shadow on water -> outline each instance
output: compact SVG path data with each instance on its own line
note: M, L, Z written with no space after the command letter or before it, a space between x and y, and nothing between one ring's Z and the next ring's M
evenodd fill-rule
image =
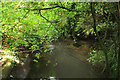
M21 65L16 66L12 71L11 74L13 74L15 78L21 78L25 79L30 78L47 78L51 77L62 78L100 78L101 76L101 74L97 73L92 69L92 65L89 63L87 61L89 49L86 45L89 43L81 42L86 44L81 45L79 48L76 48L69 43L73 43L72 42L66 41L61 41L63 42L59 42L55 43L55 49L54 49L52 54L49 54L45 56L44 57L39 59L38 62L34 62L33 59L34 59L33 55L29 56L29 57L24 65L21 66Z
M25 77L28 78L49 78L50 76L54 76L54 72L53 63L52 65L51 60L46 59L48 56L41 58L37 61L39 62L34 62L32 59L30 65L30 70L27 76ZM50 57L50 56L49 55L49 57Z

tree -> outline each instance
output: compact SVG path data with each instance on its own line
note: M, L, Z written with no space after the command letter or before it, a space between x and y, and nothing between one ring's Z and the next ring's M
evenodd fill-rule
M106 67L107 77L109 77L110 72L109 74L110 69L108 59L107 51L104 45L103 44L102 40L100 38L98 33L96 29L96 24L95 11L94 7L95 5L93 4L96 4L91 2L91 10L93 18L93 27L95 34L97 37L101 47L102 47L103 50L105 55Z
M118 64L118 70L119 68L119 63L118 44L120 41L118 43L118 36L116 36L118 30L119 21L120 21L118 17L115 15L120 14L116 12L118 11L119 13L119 7L117 11L116 6L120 6L118 4L114 3L93 3L83 2L85 3L79 2L29 2L27 3L23 2L2 2L2 12L3 16L1 24L2 24L3 43L4 49L8 49L14 51L19 54L20 53L24 52L24 50L28 50L31 52L38 50L41 50L41 47L45 46L45 45L64 37L65 38L69 36L70 35L76 40L80 40L81 38L80 39L81 36L87 39L90 35L94 37L96 42L96 47L92 50L95 51L96 49L96 52L98 51L100 55L96 53L95 54L99 57L98 64L101 60L106 65L102 64L106 69L108 75L109 77L109 72L116 75L116 64ZM95 61L96 60L94 54L91 58ZM116 62L117 58L115 57L118 57L118 63Z
M119 46L118 59L118 76L119 80L120 80L120 2L118 2L118 32L119 42Z

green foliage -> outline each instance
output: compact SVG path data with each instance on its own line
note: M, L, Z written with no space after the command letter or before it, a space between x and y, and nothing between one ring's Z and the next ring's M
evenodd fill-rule
M37 63L38 63L38 60L34 59L33 61Z
M86 2L83 3L79 2L2 2L2 18L1 23L2 27L1 31L0 36L2 35L3 36L2 40L4 49L7 50L13 51L18 53L22 51L20 48L24 48L23 50L29 50L29 49L33 51L40 49L44 46L44 53L48 52L47 48L49 48L45 45L52 43L51 42L55 41L59 38L65 38L69 36L69 35L72 36L77 42L77 37L93 35L96 37L96 33L94 32L93 25L93 20L92 16L90 3ZM107 50L109 60L110 64L113 64L111 70L115 73L116 71L117 63L113 61L118 61L115 57L115 46L113 40L114 39L116 35L116 31L118 27L116 19L119 16L116 16L117 9L116 8L116 3L95 3L94 9L95 7L96 23L96 30L101 33L100 38ZM103 53L103 49L99 48L98 47L98 51L94 50L93 51L89 53L90 57L88 60L92 62L94 64L98 63L105 62L105 57ZM38 58L41 57L39 52L38 52L34 55ZM14 52L10 55L17 56ZM84 31L85 35L81 33ZM108 37L108 36L112 36L113 37ZM37 62L36 60L33 61ZM82 31L79 30L83 29L82 30ZM118 38L115 39L118 40ZM113 33L111 32L114 31Z
M32 44L33 44L30 49L38 49L38 47L39 43L43 43L44 41L44 40L48 39L50 42L56 39L57 37L58 39L57 35L57 31L54 28L55 25L51 25L51 24L46 22L45 19L42 18L39 14L35 14L35 13L36 12L32 11L28 13L26 12L29 11L24 9L29 9L29 8L33 9L38 8L43 8L39 5L46 5L43 7L48 7L48 5L46 2L45 4L38 2L40 3L36 3L30 4L32 3L26 3L22 2L20 5L18 4L20 3L14 2L16 3L12 2L5 2L3 3L2 4L3 8L2 9L4 15L3 16L3 20L2 33L8 36L9 37L5 39L9 39L9 43L10 49L14 49L14 47L18 47L21 44L25 46L30 46L28 42L28 41ZM44 12L41 13L47 13L45 14L43 14L43 16L47 16L49 20L50 18L52 21L55 17L50 16L55 14L54 13L53 10L49 10L46 12L48 13ZM36 37L37 36L30 36L32 35L37 35L39 36L39 40L37 42ZM51 14L51 11L52 11L53 14ZM16 6L17 5L19 5L20 6ZM52 15L47 15L50 14ZM47 40L46 42L48 43Z
M92 64L100 63L105 61L104 54L102 50L97 51L93 50L89 53L90 57L89 59L88 57L88 61L94 63Z
M113 78L117 77L117 57L115 55L115 45L114 44L110 44L111 43L112 43L110 40L109 46L107 48L108 52L107 56L108 54L109 63L110 69L112 73L111 72L112 77L115 77ZM89 54L90 57L88 59L89 62L92 62L93 65L96 65L101 67L100 63L101 64L103 65L102 67L102 71L103 73L106 68L106 65L104 65L105 63L105 58L103 50L97 50L99 51L95 50L92 50Z

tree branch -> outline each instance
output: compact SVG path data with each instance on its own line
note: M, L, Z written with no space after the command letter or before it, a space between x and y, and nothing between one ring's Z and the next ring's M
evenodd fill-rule
M28 10L24 16L12 27L12 29L22 20L24 19L22 18L26 18L25 17L29 12L31 10Z
M31 11L40 10L45 10L57 8L59 6L55 6L55 7L48 8L44 8L36 9L31 9Z
M79 10L75 10L69 9L65 7L57 5L57 6L49 8L45 8L35 9L31 9L31 11L40 10L46 10L50 9L59 8L65 9L69 11L76 12L82 12Z
M56 20L52 21L51 21L46 18L41 14L41 10L39 10L39 12L40 16L46 20L51 23L57 23L60 22Z

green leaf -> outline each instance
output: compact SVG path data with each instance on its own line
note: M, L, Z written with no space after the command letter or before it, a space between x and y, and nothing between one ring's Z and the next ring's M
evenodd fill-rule
M38 63L38 60L34 59L33 61L37 63Z

